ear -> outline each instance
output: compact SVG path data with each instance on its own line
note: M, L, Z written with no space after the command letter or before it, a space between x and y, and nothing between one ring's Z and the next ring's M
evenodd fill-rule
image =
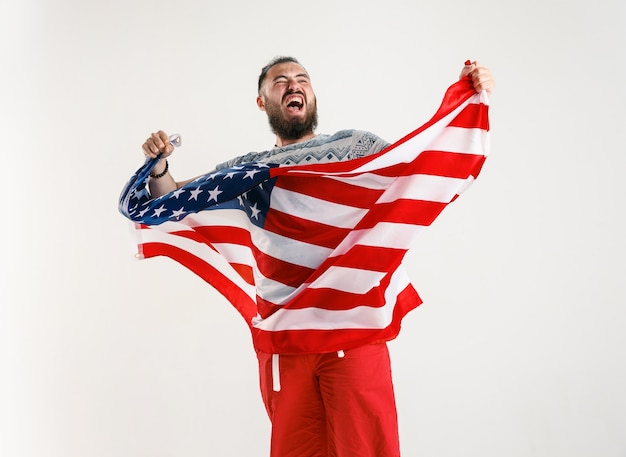
M258 95L256 100L258 108L262 111L265 111L265 104L262 96L260 95Z

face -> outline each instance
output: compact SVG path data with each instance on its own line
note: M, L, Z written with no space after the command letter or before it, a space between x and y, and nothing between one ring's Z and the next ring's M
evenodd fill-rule
M274 133L282 139L287 140L297 140L312 135L317 125L317 116L316 99L307 73L301 66L291 62L274 65L268 72L261 88L261 93L257 99L258 106L267 113L270 125Z

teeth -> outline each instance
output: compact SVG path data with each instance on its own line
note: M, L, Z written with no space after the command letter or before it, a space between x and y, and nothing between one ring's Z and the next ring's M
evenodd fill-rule
M295 96L293 97L288 97L286 100L286 104L289 105L292 103L296 103L300 105L301 107L303 104L303 100L301 97Z

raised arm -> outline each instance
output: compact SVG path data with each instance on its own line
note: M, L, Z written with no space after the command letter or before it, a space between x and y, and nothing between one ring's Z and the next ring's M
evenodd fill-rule
M160 157L159 161L155 166L150 174L150 178L149 187L152 197L155 198L173 191L191 181L194 178L184 181L176 182L170 173L167 158L174 152L174 147L171 143L168 136L163 130L151 134L142 146L145 157L152 158Z

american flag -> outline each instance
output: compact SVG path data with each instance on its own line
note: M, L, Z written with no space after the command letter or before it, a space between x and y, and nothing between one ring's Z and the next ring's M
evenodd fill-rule
M250 163L209 173L166 195L152 199L148 190L149 173L158 159L148 160L129 181L120 197L120 211L133 222L140 257L167 256L187 267L214 287L235 306L250 327L255 347L267 353L318 353L350 349L368 343L393 339L399 332L402 318L422 302L402 265L403 257L424 228L430 225L443 209L460 195L478 176L490 146L487 93L476 93L467 77L452 85L447 91L439 109L429 122L377 154L349 161L299 166L278 166L274 164Z

